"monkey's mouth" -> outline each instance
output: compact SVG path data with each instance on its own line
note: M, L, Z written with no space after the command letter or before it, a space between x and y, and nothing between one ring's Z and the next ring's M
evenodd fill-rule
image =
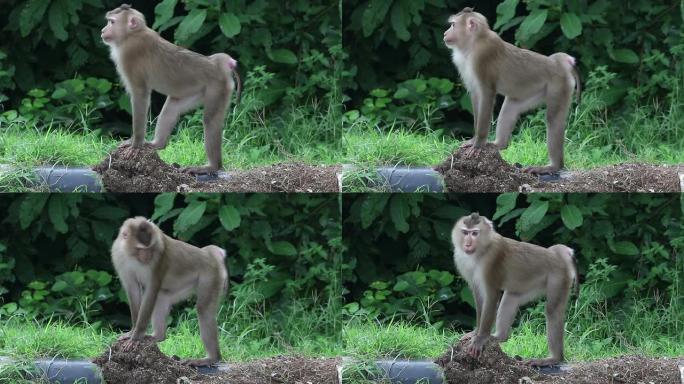
M463 248L464 252L467 254L471 254L475 252L475 247L466 245Z

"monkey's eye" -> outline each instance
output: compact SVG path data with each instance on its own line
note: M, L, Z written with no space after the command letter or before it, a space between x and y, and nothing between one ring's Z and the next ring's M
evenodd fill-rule
M467 236L469 233L469 231L465 230L463 230L461 231L463 235Z

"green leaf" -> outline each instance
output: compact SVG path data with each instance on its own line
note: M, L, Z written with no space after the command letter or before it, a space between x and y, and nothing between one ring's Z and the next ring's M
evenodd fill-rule
M219 209L218 216L219 214L219 219L223 227L228 231L230 231L240 226L241 220L240 212L234 206L228 205L224 205Z
M392 8L391 15L391 25L398 38L403 41L409 41L411 36L407 28L410 22L410 17L405 7L403 2L396 2Z
M403 280L401 280L396 283L393 288L394 291L401 292L405 290L410 287L410 285L407 281Z
M236 15L232 13L223 13L219 18L219 26L222 32L225 36L230 38L239 34L241 30L241 25L240 21Z
M20 33L22 37L27 37L34 28L43 21L44 15L50 3L50 0L28 0L20 13L19 19Z
M154 11L156 16L155 21L152 27L153 29L157 29L158 27L163 25L171 19L173 15L177 2L177 0L163 0L162 2L156 5Z
M93 211L91 215L94 217L104 219L115 221L118 221L129 215L129 211L128 210L115 206L101 206Z
M526 39L530 37L536 33L541 29L545 22L548 14L548 10L537 9L525 18L520 27L520 32L523 38Z
M69 212L66 201L58 195L53 195L49 201L48 208L48 215L50 220L55 228L56 231L60 233L67 233L68 227L65 220L68 216Z
M271 250L274 254L278 255L287 256L296 256L297 252L296 248L290 242L284 241L276 241L271 244Z
M291 50L287 49L275 49L270 52L269 57L275 62L287 64L297 64L297 57Z
M68 91L66 89L62 88L58 88L52 93L51 98L56 99L60 99L67 95L68 93Z
M66 281L61 280L56 282L55 282L51 288L52 291L54 292L58 292L63 291L66 287L67 289L68 285Z
M635 255L639 254L639 250L635 244L629 241L619 241L614 244L614 249L615 253L622 255Z
M375 220L382 212L387 203L390 196L389 194L368 194L362 204L361 213L360 212L361 224L363 229L367 229Z
M574 205L564 205L561 209L561 218L565 226L569 229L573 229L577 228L582 225L583 221L582 213L578 207Z
M39 216L48 200L51 194L43 193L32 193L26 195L20 205L19 214L19 220L21 229L27 229L32 222Z
M190 203L187 207L183 209L175 223L174 227L177 233L184 232L199 221L204 213L207 205L205 201L199 201L195 200Z
M548 210L549 203L547 201L535 200L529 207L525 209L520 218L521 228L523 232L527 231L540 222L544 217Z
M409 96L410 95L410 91L406 88L402 88L404 87L400 88L394 93L393 97L396 99L401 99Z
M65 27L69 22L69 16L67 12L67 7L63 4L64 0L56 0L50 7L48 14L48 24L57 39L61 41L66 41L68 37L68 33L66 32Z
M362 28L364 37L369 37L386 19L386 15L389 9L392 4L392 0L370 0L362 14Z
M158 218L163 216L173 208L176 195L176 193L161 193L155 197L154 202L155 209L153 214L151 218L152 221L156 221Z
M192 10L181 22L176 30L175 35L176 40L180 41L184 41L188 40L190 36L198 31L202 26L206 18L207 13L206 9L201 9L197 8Z
M494 31L512 19L515 15L516 8L520 0L505 0L497 6L496 10L497 16L497 21L493 27Z
M580 18L574 13L563 13L560 20L561 28L564 35L569 39L573 39L578 36L582 33L582 24Z
M406 233L409 231L409 225L406 219L410 214L410 209L408 201L401 195L394 195L390 202L390 207L389 205L391 219L395 227L399 232Z
M629 49L616 49L612 51L612 58L618 62L630 64L634 64L639 62L639 58L637 54L633 50Z
M491 221L497 220L498 218L503 216L514 209L519 193L504 193L500 195L496 198L497 207L496 211Z

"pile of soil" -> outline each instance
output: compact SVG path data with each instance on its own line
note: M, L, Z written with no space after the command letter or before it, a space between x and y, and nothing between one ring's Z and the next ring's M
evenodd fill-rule
M176 192L180 185L189 185L196 182L193 176L182 172L177 168L164 162L158 155L157 151L151 147L146 146L138 150L137 156L130 158L124 156L123 148L118 148L92 169L100 174L105 188L109 192Z
M242 171L231 172L228 180L217 180L210 183L201 183L198 190L196 185L190 189L213 192L292 192L303 193L326 192L340 192L337 175L342 167L336 166L313 166L301 163L283 163Z
M117 342L92 361L102 368L104 381L109 384L124 383L131 383L148 384L175 383L177 379L184 377L194 380L200 380L204 375L198 375L195 369L184 365L177 361L163 354L158 348L156 342L150 339L145 339L139 343L130 351L123 351L123 341Z
M490 143L483 148L478 155L470 157L464 156L465 147L460 148L434 169L444 176L446 189L451 192L646 192L677 193L681 192L679 173L684 172L684 165L656 165L629 163L614 165L587 170L567 172L567 176L557 181L549 182L540 181L538 177L523 173L521 168L508 163L501 157L497 147Z
M434 362L442 366L445 372L446 384L472 384L476 383L511 384L644 384L652 383L665 384L682 384L678 367L684 364L684 358L648 358L640 356L628 356L571 364L569 371L552 375L542 374L536 369L526 366L522 362L507 356L495 341L491 340L487 342L481 356L476 360L465 353L465 347L469 344L469 339L464 339L448 350Z
M150 147L143 147L134 158L124 157L123 148L118 148L92 169L101 175L104 187L109 192L273 192L339 192L337 173L341 168L337 166L314 166L301 163L284 163L242 171L230 172L230 178L200 182L193 176L183 172L178 166L165 163L158 155L157 151Z
M526 378L536 378L542 376L537 370L511 358L504 353L497 342L492 339L488 340L479 358L473 358L467 354L467 347L470 342L470 338L465 338L450 348L434 362L443 368L447 384L473 384L478 383L505 384L512 383L517 384L519 379Z
M337 375L337 366L342 359L319 358L319 359L296 356L280 356L232 365L228 371L213 375L199 375L195 369L183 365L178 361L163 354L152 339L148 339L141 342L129 351L122 351L122 342L115 343L111 348L95 359L94 363L101 367L104 379L109 384L137 383L144 384L189 383L208 384L228 383L233 384L304 384L308 383L327 384L334 384L338 382Z
M448 157L434 169L443 175L447 189L451 192L518 192L522 185L533 185L538 182L537 178L529 174L523 173L521 169L513 166L505 161L501 156L498 149L495 145L489 143L475 156L469 157L464 155L466 148L462 147Z

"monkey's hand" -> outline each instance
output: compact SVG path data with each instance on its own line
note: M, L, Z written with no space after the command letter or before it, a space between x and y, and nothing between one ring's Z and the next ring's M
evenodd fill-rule
M468 340L473 338L477 333L477 329L474 330L463 335L460 339L461 340Z
M212 166L207 165L205 166L195 166L183 167L182 170L183 172L188 173L192 175L205 174L213 174L217 173L218 169L217 168Z
M475 358L479 357L483 349L485 343L489 337L489 335L477 335L472 338L470 345L468 349L468 353L471 357L475 357Z
M468 140L461 144L460 148L469 148L473 146L475 141L475 138L470 138L472 139Z
M125 340L130 339L132 331L129 331L119 336L117 340L120 341L121 341Z

